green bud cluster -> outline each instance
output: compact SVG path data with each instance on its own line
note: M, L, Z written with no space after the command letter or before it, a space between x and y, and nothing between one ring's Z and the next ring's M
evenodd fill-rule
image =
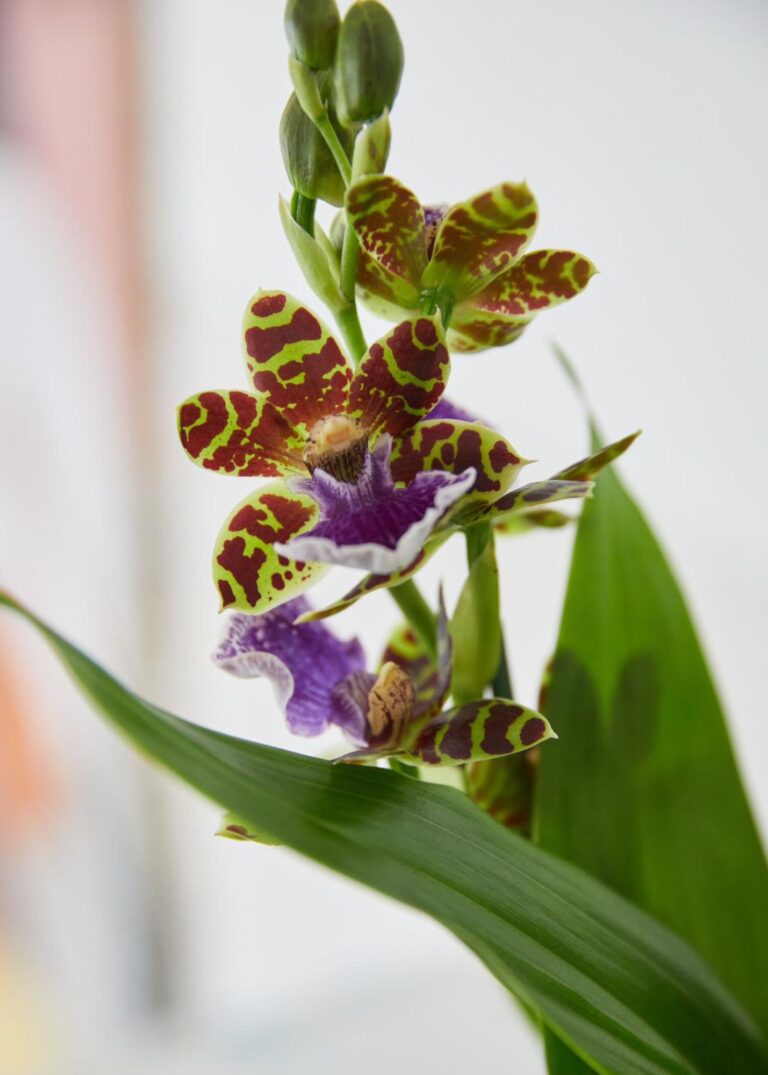
M334 65L334 92L341 121L347 125L370 122L392 107L398 91L404 64L403 46L395 22L386 8L375 0L359 0L350 7L340 29Z
M403 66L403 46L393 18L378 0L355 0L342 21L335 0L288 0L285 11L285 29L291 52L289 67L294 89L282 117L280 129L281 148L286 171L294 189L307 198L321 200L340 207L349 178L340 168L339 150L351 160L356 138L362 127L381 119L374 141L370 138L364 155L371 170L378 159L384 165L389 140L387 116L398 92ZM358 153L358 171L367 169Z
M311 69L319 71L330 69L333 63L341 19L335 0L287 0L284 20L286 35L293 57Z

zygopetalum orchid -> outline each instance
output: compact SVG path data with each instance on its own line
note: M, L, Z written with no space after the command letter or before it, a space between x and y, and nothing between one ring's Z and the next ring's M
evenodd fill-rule
M519 337L538 311L565 302L583 290L597 269L585 256L567 250L541 250L524 253L536 229L538 214L536 200L527 185L506 182L450 207L424 207L409 189L391 176L372 175L351 186L346 195L347 218L357 234L361 248L357 278L361 296L377 313L396 321L412 310L439 307L450 321L447 342L451 351L475 351L508 343Z
M253 492L235 508L218 536L214 557L214 576L223 607L261 613L297 595L318 579L331 563L343 564L378 573L394 573L412 563L439 522L458 505L490 502L509 488L524 461L500 434L468 421L424 421L441 398L450 368L439 315L412 317L399 324L369 348L356 372L322 321L292 296L276 291L259 293L248 303L243 324L244 359L255 392L205 391L186 400L179 409L179 434L187 454L199 466L228 474L276 479Z
M520 532L526 528L515 525L528 518L545 527L561 525L563 520L540 519L543 512L546 517L548 505L562 501L589 497L594 489L595 479L601 470L624 453L638 436L636 432L608 445L558 472L547 480L531 482L512 489L499 496L483 499L465 498L439 522L413 561L403 569L392 573L369 573L341 598L324 608L304 613L306 619L322 619L342 611L377 589L395 587L417 573L452 534L475 526L490 525L499 534ZM433 465L440 465L440 457L430 450L429 439L434 436L440 442L440 421L433 421L416 430L400 447L398 459L392 470L395 480L408 481L410 466L418 459L426 459Z
M344 643L322 624L295 621L310 610L305 597L299 597L260 616L236 614L229 618L214 659L219 666L239 677L267 676L272 682L280 705L294 734L316 736L333 724L341 729L357 749L338 760L349 762L371 761L393 756L407 762L428 765L453 765L505 756L536 746L555 734L544 716L515 702L498 698L481 699L443 711L451 680L451 642L442 601L437 626L437 656L434 663L409 662L405 653L389 650L377 674L366 670L364 652L356 639Z

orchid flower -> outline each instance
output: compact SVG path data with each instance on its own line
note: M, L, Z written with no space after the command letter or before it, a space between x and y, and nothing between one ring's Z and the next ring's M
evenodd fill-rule
M179 409L179 435L189 457L201 467L245 478L277 478L253 492L234 509L219 535L214 554L214 577L223 607L260 613L297 595L318 580L329 564L341 564L379 573L393 573L412 563L439 522L459 504L488 503L509 488L525 461L501 435L474 423L451 420L424 421L442 397L450 366L439 316L417 316L402 322L369 348L357 373L323 323L297 300L283 292L259 292L248 304L243 325L245 363L255 394L237 391L206 391L187 399Z
M544 716L513 701L497 698L481 699L443 711L451 680L451 643L444 606L439 607L436 662L409 661L407 655L390 647L377 674L366 670L363 650L357 640L342 641L321 623L294 622L310 611L306 598L300 596L260 616L234 614L229 618L213 660L226 671L243 678L264 676L270 679L291 731L298 735L316 736L331 726L338 726L357 749L337 760L348 762L370 761L391 756L420 765L453 765L501 757L533 747L556 735Z
M453 533L481 525L491 525L498 533L515 532L518 521L539 516L548 505L571 499L581 500L592 495L595 479L601 470L624 453L640 434L635 432L566 467L546 480L532 482L513 488L495 499L478 500L467 499L459 503L456 510L439 523L413 561L405 568L393 573L369 573L342 597L326 607L303 614L307 620L322 619L342 611L377 589L395 587L417 573ZM393 467L393 477L399 481L408 481L409 468L417 459L429 454L422 438L440 437L439 421L425 423L423 432L418 430L401 445L398 461ZM545 519L541 525L559 525Z
M439 307L450 322L447 340L450 351L475 351L503 345L517 339L539 310L561 304L583 290L597 269L587 258L568 250L541 250L524 253L536 229L539 208L527 184L503 183L451 207L423 207L414 194L392 176L372 175L351 186L346 197L347 218L356 233L361 247L357 280L362 298L380 315L396 321L412 310Z

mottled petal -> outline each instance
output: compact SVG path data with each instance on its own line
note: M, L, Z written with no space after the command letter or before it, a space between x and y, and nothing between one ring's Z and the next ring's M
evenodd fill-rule
M542 506L568 499L581 499L591 496L594 488L594 481L569 481L552 478L544 481L534 482L514 489L493 503L470 507L451 521L465 526L478 522L504 523L517 514L531 509L540 510Z
M371 346L351 384L348 413L374 434L385 432L397 436L412 429L419 419L431 411L442 395L450 370L450 360L439 319L424 316L404 321Z
M399 572L367 575L341 598L322 609L315 610L304 615L307 621L324 619L333 616L350 607L366 595L382 588L391 588L405 581L420 570L432 557L451 535L447 532L439 531L433 534L411 563Z
M359 724L342 708L334 705L333 690L349 676L364 669L365 659L361 645L356 639L342 641L320 623L295 623L296 618L310 609L306 598L298 597L262 615L237 614L228 618L218 647L213 656L215 663L235 676L246 678L265 676L271 680L278 703L293 733L306 736L320 735L332 722L353 733L361 731Z
M411 308L418 304L422 275L427 263L427 238L422 206L414 194L391 176L371 175L353 185L346 195L347 219L355 230L364 253L377 262L388 282L389 291L397 296L397 304Z
M256 613L262 613L287 601L313 585L327 570L326 564L295 562L276 552L275 542L284 542L312 526L319 517L318 505L314 499L301 492L290 489L284 481L275 481L250 495L237 506L219 533L214 554L213 574L219 593L222 607Z
M395 488L389 469L390 437L384 434L367 458L357 482L342 482L318 468L309 479L291 479L292 488L316 499L320 509L320 520L293 540L277 542L275 549L285 555L315 561L341 564L383 574L397 571L411 564L442 517L471 487L475 480L475 472L471 467L457 475L438 471L417 474L407 488Z
M501 522L495 523L495 532L497 536L512 537L521 535L539 529L560 529L575 522L578 517L550 509L537 509L505 516Z
M469 466L475 470L477 477L471 492L472 501L486 501L496 498L509 488L526 462L502 436L491 429L472 423L444 420L420 422L413 432L395 443L392 460L392 476L396 483L409 483L419 472L440 470L462 474Z
M533 195L526 184L505 183L480 193L467 201L453 206L443 219L436 237L432 257L422 278L424 287L444 288L451 292L457 302L479 291L520 257L533 235L537 221L537 207Z
M496 347L504 346L518 339L532 320L532 316L514 319L475 309L464 303L452 321L451 327L447 335L447 343L451 352L470 353Z
M519 320L546 308L558 305L574 297L586 287L590 279L597 271L595 265L582 255L571 251L551 250L539 250L528 253L467 302L467 307Z
M268 401L243 392L207 391L188 398L178 409L178 427L181 443L190 459L203 468L235 475L272 477L304 470L301 457L303 440Z
M405 759L429 765L456 765L468 762L499 757L528 749L556 736L545 717L540 714L517 703L497 698L477 701L446 711L422 726L413 729L412 736L404 741L401 754Z
M360 249L359 254L356 281L357 285L356 296L375 315L389 321L398 322L410 312L420 308L420 293L386 270L373 258Z
M602 469L622 455L634 442L640 434L640 430L604 447L595 453L573 464L553 476L557 479L583 481L587 481L596 477Z
M263 393L294 428L305 436L318 420L345 410L352 373L349 363L326 326L307 308L296 299L283 292L260 291L249 302L243 321L243 340L246 365L257 393Z

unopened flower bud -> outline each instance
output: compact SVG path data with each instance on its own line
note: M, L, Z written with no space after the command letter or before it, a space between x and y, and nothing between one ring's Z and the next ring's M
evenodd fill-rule
M375 0L359 0L349 8L340 29L334 66L334 94L340 119L347 126L371 121L392 107L399 87L404 61L403 46L395 23L388 10Z
M355 143L352 164L352 173L353 181L361 179L366 175L383 173L385 168L389 152L391 137L390 126L387 109L381 116L362 129L358 135Z
M310 118L304 112L295 94L291 94L283 114L280 125L280 140L283 159L288 176L294 188L306 197L323 200L337 207L343 204L345 185L334 159L324 139ZM351 150L351 138L347 132L341 132L340 137L345 149Z
M307 66L315 70L329 69L333 63L340 22L340 17L335 0L287 0L284 21L286 35L293 56Z

